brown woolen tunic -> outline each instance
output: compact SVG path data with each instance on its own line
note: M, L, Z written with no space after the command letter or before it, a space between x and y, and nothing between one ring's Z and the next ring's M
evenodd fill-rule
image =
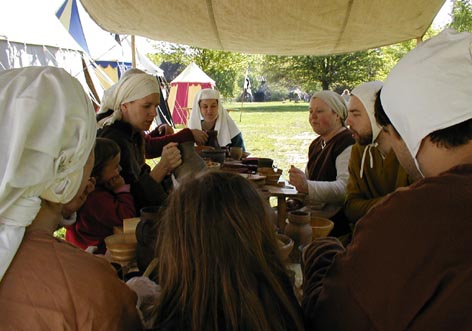
M472 231L472 164L452 168L439 176L425 179L392 195L375 207L357 223L352 242L346 250L333 238L318 239L307 250L305 256L303 292L304 296L302 304L308 330L393 330L472 330L472 324L472 247L470 238Z
M72 245L54 237L45 231L32 231L26 233L21 245L10 266L0 283L0 330L5 331L37 330L42 331L71 330L82 331L102 330L113 331L142 330L142 325L136 307L137 295L119 279L110 264L102 258L93 256Z

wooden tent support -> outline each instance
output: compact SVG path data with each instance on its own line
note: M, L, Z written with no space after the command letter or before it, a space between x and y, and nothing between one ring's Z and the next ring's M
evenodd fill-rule
M132 51L131 49L132 57L132 68L136 68L136 54L135 39L135 35L131 35L131 45Z
M416 46L417 46L424 41L423 40L424 34L423 36L417 37L416 40Z

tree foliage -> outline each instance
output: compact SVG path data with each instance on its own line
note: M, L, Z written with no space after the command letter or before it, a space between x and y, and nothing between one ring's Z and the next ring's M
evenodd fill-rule
M464 31L471 32L472 30L472 5L470 0L456 0L453 2L452 15L451 13L452 21L448 26L457 30L457 31L464 32Z
M379 48L371 50L330 56L293 56L289 57L275 56L266 56L265 71L267 76L290 85L302 87L304 90L312 92L320 88L341 91L345 88L351 88L362 82L374 79L382 64Z

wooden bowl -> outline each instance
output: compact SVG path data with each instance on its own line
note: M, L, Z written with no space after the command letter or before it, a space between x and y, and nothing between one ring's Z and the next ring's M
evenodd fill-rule
M226 151L224 150L203 150L201 154L203 158L205 158L209 159L214 162L219 162L217 163L223 164L225 160L226 156Z
M291 238L284 234L277 233L276 235L278 244L279 246L279 251L282 258L285 262L288 258L292 250L294 245L294 241Z
M211 146L205 146L197 145L196 147L195 145L195 149L198 154L200 154L204 151L210 150L211 152L211 150L215 150L215 148Z
M207 166L208 170L213 170L211 171L218 170L221 168L221 164L218 162L214 162L210 160L207 160L205 161Z
M334 222L328 219L319 217L312 217L310 221L310 222L312 229L312 239L329 236L329 234L332 230L334 226Z
M262 175L266 176L266 184L272 185L278 183L279 179L282 174L283 170L278 168L276 172L272 167L258 167L258 173Z
M125 264L131 262L136 256L136 248L137 242L135 233L122 233L112 235L105 238L105 243L108 250L113 261L118 263Z

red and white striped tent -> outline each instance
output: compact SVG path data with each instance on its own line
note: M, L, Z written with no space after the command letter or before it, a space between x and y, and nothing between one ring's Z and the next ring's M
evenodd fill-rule
M215 88L215 81L211 78L195 63L190 63L170 84L171 86L168 99L169 108L172 114L172 119L175 124L186 124L194 101L195 96L200 89L209 88Z

